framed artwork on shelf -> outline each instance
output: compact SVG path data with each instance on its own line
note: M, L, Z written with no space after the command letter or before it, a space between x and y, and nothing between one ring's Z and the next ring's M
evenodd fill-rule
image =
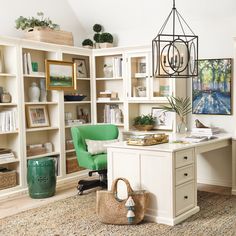
M50 125L48 113L47 109L45 105L35 105L33 106L27 106L26 110L27 114L26 113L28 127L30 128L45 127L46 127Z
M78 78L88 78L88 74L86 65L86 61L85 59L73 58L73 61L76 65L76 70Z
M195 114L228 115L232 114L231 86L232 76L232 59L203 59L198 61L198 77L193 78L192 83L192 113Z
M72 62L59 61L53 60L46 60L45 64L46 70L46 80L47 90L60 90L71 91L76 90L76 64Z
M152 110L152 116L156 118L155 119L154 129L168 130L172 130L173 128L173 112L166 111L161 108L157 107L153 107Z

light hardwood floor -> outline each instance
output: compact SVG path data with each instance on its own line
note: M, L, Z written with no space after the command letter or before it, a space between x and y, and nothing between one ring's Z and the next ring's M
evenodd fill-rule
M70 185L65 189L61 189L57 190L56 195L52 197L43 199L33 199L31 198L27 195L16 198L3 201L0 202L0 218L2 218L16 214L24 211L42 206L52 202L67 198L73 196L77 195L77 190L76 185ZM231 189L232 188L209 185L202 184L198 184L198 190L202 191L213 192L226 195L230 195L231 193Z

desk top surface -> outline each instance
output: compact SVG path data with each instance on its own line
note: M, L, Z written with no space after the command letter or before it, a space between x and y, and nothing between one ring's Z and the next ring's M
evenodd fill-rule
M186 136L186 134L180 134L182 135L177 134L173 134L169 135L169 143L160 144L156 145L148 146L143 146L127 145L126 141L114 143L105 146L111 148L129 149L156 151L169 152L173 152L186 149L189 148L202 147L206 145L215 144L217 149L217 145L222 142L226 141L230 141L231 143L232 138L232 134L227 133L223 133L221 134L215 135L216 138L196 143L179 143L173 142L173 141L181 139L181 138Z

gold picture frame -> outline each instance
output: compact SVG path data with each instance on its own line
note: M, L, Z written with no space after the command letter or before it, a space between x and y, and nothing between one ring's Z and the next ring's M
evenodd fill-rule
M72 91L76 90L76 63L64 61L50 60L45 60L46 76L46 82L47 90L57 90Z
M28 127L31 128L46 127L50 125L50 123L47 109L46 105L31 105L26 107L26 114Z

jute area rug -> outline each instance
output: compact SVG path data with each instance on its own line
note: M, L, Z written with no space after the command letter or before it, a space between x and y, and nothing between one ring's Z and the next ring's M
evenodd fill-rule
M163 236L167 235L210 236L215 236L236 235L236 197L203 192L198 192L198 200L201 211L188 219L182 223L172 227L160 224L144 222L136 226L121 226L107 225L100 223L96 215L95 208L95 200L96 198L95 191L86 195L80 196L76 196L61 200L36 209L29 210L25 212L0 220L0 236L21 236L28 235L32 236L36 235L45 236L73 236L78 235L80 236L87 235L91 236L96 235L111 235L118 236L129 235L146 236L159 235Z

